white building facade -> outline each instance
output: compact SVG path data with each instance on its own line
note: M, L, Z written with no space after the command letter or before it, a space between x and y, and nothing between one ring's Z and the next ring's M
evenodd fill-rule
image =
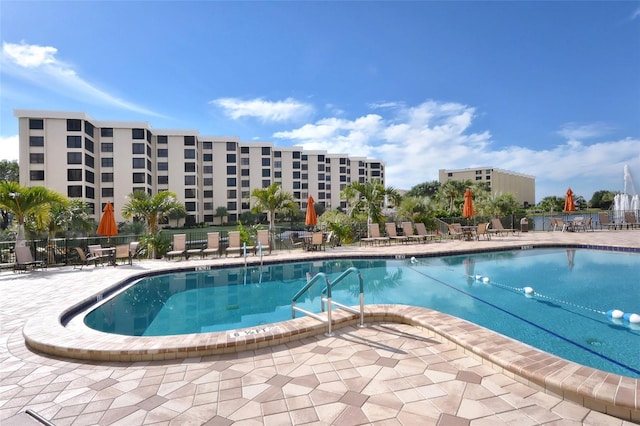
M171 130L153 129L147 122L107 121L95 120L83 112L15 110L14 115L19 119L20 185L43 186L73 198L83 199L93 210L95 219L99 220L102 209L108 201L114 205L117 222L123 220L120 211L133 191L144 191L153 195L163 190L173 191L185 206L188 214L187 223L215 223L217 208L227 208L229 222L237 220L242 213L250 211L253 204L251 193L255 188L263 188L275 182L281 184L282 190L292 193L301 210L305 210L308 196L328 209L346 208L346 201L340 198L340 191L352 182L378 181L385 185L385 165L382 161L322 151L306 151L299 147L278 147L270 142L240 142L237 137L201 136L196 130Z

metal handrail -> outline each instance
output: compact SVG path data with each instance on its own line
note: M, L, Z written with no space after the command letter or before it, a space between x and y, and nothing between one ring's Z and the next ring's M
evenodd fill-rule
M362 276L357 268L351 267L345 271L332 282L327 278L326 274L321 272L316 274L313 278L309 279L305 285L292 297L292 318L295 318L296 311L301 312L311 317L327 324L328 329L325 335L329 336L333 336L332 327L332 309L334 305L346 311L360 315L360 320L359 327L364 327L364 286ZM353 273L358 273L360 292L360 304L359 311L353 308L331 300L332 287L341 282L344 278ZM296 306L296 303L300 297L310 289L313 285L321 280L325 280L326 286L321 293L321 311L325 312L325 302L327 303L326 318L322 316Z

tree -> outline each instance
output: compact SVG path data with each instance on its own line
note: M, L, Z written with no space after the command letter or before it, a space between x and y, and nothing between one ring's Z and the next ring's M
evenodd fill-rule
M19 165L17 161L0 160L0 181L19 182Z
M452 214L458 210L455 206L462 205L466 189L472 186L472 182L469 180L462 181L454 180L449 180L439 187L438 198L442 203L446 202L448 206L448 213Z
M143 191L136 191L128 196L129 200L123 207L121 211L124 218L138 220L145 222L147 227L147 232L154 235L158 232L158 224L162 221L179 214L186 216L186 210L184 204L178 202L175 193L168 191L163 191L153 196Z
M228 216L228 211L227 207L223 206L219 206L218 208L217 206L214 216L220 218L220 224L222 224L224 220L224 218Z
M589 206L593 208L597 208L605 210L608 210L613 202L616 194L614 191L602 190L594 192L590 201L589 202Z
M252 211L255 213L259 213L268 212L269 230L272 236L275 232L275 225L276 213L280 212L289 211L293 212L296 208L296 204L291 193L282 191L279 183L273 183L265 188L257 188L253 190L251 194L255 201Z
M411 197L427 197L431 198L435 197L438 192L440 185L439 181L432 181L430 182L425 182L414 186L404 195Z
M363 182L353 182L342 190L341 197L347 200L349 206L348 213L352 218L362 215L366 215L367 220L367 224L375 223L379 223L383 221L383 210L385 206L385 201L390 200L394 206L399 206L402 196L392 187L385 188L379 180Z
M86 235L95 231L95 222L91 215L88 204L81 199L72 199L67 203L52 203L48 226L49 238L53 240L58 232L63 231L68 235L69 230L72 234L78 232L82 235Z
M479 213L484 216L499 217L509 215L514 213L519 209L519 204L515 197L512 193L504 193L496 196L490 194L476 202L476 208Z
M13 215L13 219L17 222L18 228L17 240L24 238L24 232L25 228L35 231L44 231L47 227L51 210L52 204L56 203L65 204L69 201L65 196L41 186L25 187L21 186L16 182L4 181L0 183L0 207Z
M537 206L540 210L544 211L553 212L563 212L565 200L564 197L552 196L547 196L540 201Z

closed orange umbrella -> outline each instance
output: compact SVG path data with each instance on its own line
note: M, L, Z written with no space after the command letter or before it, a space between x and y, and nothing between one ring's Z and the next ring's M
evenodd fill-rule
M114 210L112 204L109 202L107 202L103 210L103 214L100 221L98 228L96 232L99 235L110 237L118 234L117 226L114 215Z
M467 188L465 192L464 198L463 213L463 217L474 217L475 215L473 204L473 195L471 189Z
M317 223L317 217L314 204L314 200L312 196L309 196L307 202L307 207L305 221L305 225L310 226L315 226Z
M566 193L565 203L564 207L564 211L575 211L575 206L573 194L571 188L569 188Z

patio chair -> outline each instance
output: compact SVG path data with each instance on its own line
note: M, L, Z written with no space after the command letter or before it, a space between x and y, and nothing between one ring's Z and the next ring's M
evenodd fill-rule
M611 222L609 214L605 212L600 212L602 213L598 213L598 218L601 230L603 227L607 227L607 229L611 229L612 228L615 230L620 225L613 222Z
M73 269L76 269L76 267L82 268L90 263L94 263L94 266L98 267L98 263L103 264L103 258L101 255L95 256L90 253L89 255L86 255L84 251L81 247L74 247L78 255L79 259L78 263L73 266Z
M462 239L464 234L462 230L461 226L458 222L453 224L449 224L447 225L449 234L452 239Z
M385 222L385 227L387 235L390 239L391 240L404 243L409 241L409 237L402 235L397 235L396 227L395 223L391 222L387 222L386 224Z
M210 254L216 254L219 256L221 255L220 250L220 232L208 232L207 235L207 247L202 250L201 254L203 258Z
M173 241L172 250L168 251L165 256L168 260L178 256L183 257L187 256L186 251L186 234L173 234Z
M401 224L404 236L410 241L415 241L420 242L425 240L425 238L419 235L414 232L413 223L411 222L402 222Z
M263 229L265 230L258 230L257 233L257 243L254 249L254 250L258 250L258 246L259 244L262 248L263 253L267 250L268 250L270 255L271 253L271 248L269 240L269 230Z
M238 252L241 256L243 248L241 245L240 231L228 231L228 244L226 250L226 254L227 256L229 253Z
M416 230L416 234L424 238L425 242L426 242L431 239L435 239L438 235L439 234L428 232L424 223L420 222L416 222L415 225Z
M117 265L118 260L122 260L124 264L125 263L132 264L132 254L130 250L130 244L119 244L115 246L114 262L114 266Z
M189 247L186 251L186 258L188 259L193 255L200 255L202 258L202 252L204 248L201 243L197 243L201 246L198 246L192 245L190 249Z
M292 249L299 247L305 247L305 240L299 237L299 234L296 232L293 232L289 233L290 244Z
M491 236L489 232L488 233L489 223L481 223L477 225L475 239L480 241L480 237L483 236L486 240L490 240Z
M627 229L632 228L630 229L640 228L640 224L636 219L635 213L633 212L625 212L624 217L624 221L627 227Z
M39 260L40 261L34 260L33 256L29 247L25 246L15 246L15 256L14 271L26 271L30 268L34 269L39 268L45 268L47 264L43 261Z
M101 245L97 244L93 245L88 245L89 258L95 262L99 262L103 267L105 261L109 262L110 256L109 249L106 253Z
M133 259L137 258L140 248L140 242L138 241L134 241L129 243L129 250L131 254L131 259L133 262Z
M378 223L372 223L368 225L369 237L361 238L362 243L363 242L372 244L376 243L377 244L381 243L386 244L390 241L389 237L383 236L380 235L380 229Z
M311 237L311 241L309 246L309 250L323 250L325 249L324 240L324 236L322 232L314 232Z
M592 218L590 215L587 219L579 222L574 221L573 228L576 232L581 230L587 232L585 231L589 230L593 231L592 222Z

